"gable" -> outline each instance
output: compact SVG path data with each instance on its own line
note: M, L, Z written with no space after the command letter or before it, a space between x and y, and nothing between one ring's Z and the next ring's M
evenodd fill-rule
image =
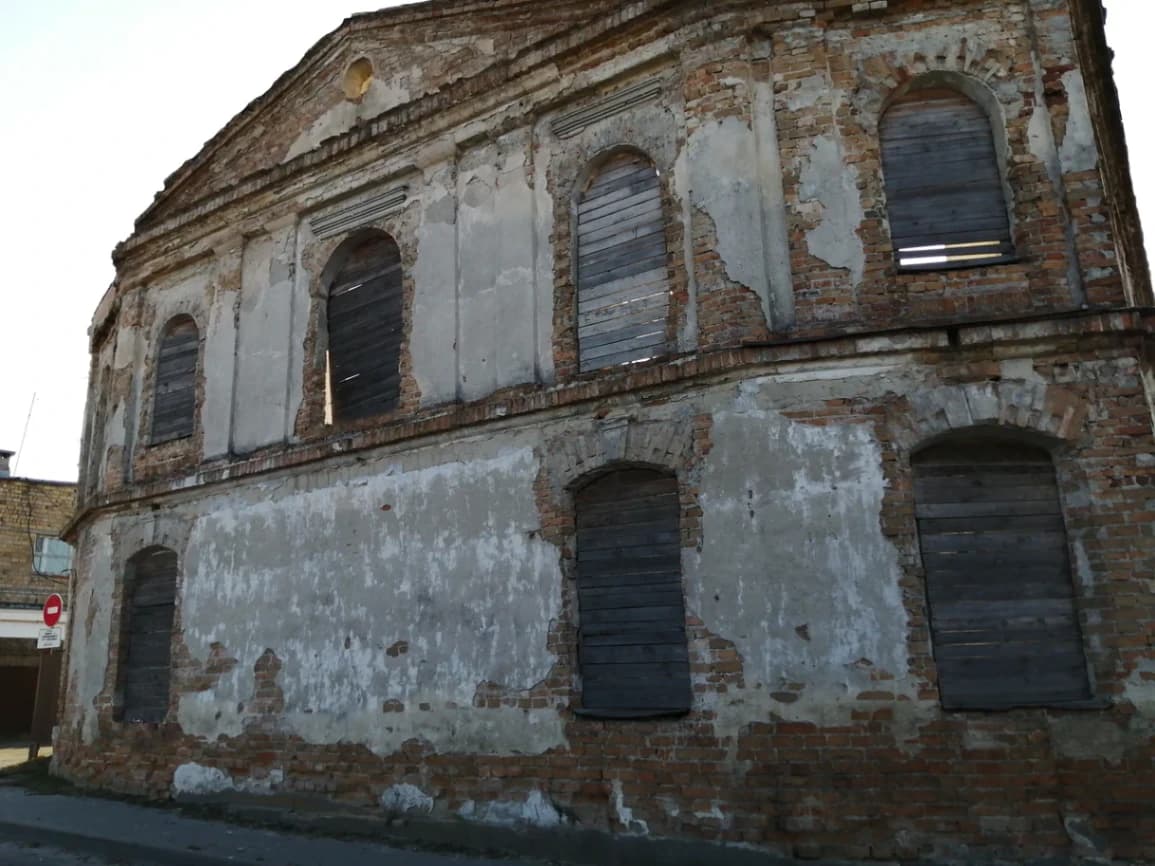
M531 0L493 0L487 3L434 1L353 16L311 49L297 66L282 75L264 95L256 99L208 142L200 153L175 172L137 225L152 224L252 174L284 163L355 127L401 105L417 100L514 56L530 46L595 17L616 5L612 0L564 0L547 4Z

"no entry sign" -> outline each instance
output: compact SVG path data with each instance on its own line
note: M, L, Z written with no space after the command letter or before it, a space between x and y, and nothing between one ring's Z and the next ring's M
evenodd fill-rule
M52 593L48 598L44 604L42 614L44 624L50 628L56 626L61 617L63 609L63 600L60 594Z

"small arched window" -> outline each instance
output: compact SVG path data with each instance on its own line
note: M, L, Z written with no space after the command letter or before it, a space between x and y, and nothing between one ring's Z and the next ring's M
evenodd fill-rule
M922 450L913 460L917 524L927 587L933 647L944 708L981 709L1060 704L1089 699L1090 691L1070 569L1067 540L1053 466L1047 451L1014 442L976 439L951 441Z
M577 331L580 368L582 372L621 364L636 363L666 354L670 289L667 262L666 224L659 175L653 163L640 153L628 151L616 154L601 164L578 199L576 228L577 248Z
M387 235L373 234L357 242L349 249L337 253L345 257L330 285L327 306L327 416L338 421L355 420L386 412L396 407L400 394L400 361L403 332L401 255L397 244Z
M680 510L677 480L673 475L646 469L621 469L603 475L577 492L575 499L577 542L577 580L580 612L579 663L582 682L582 715L631 718L681 714L692 707L681 568Z
M178 316L169 321L164 330L157 357L152 418L151 444L157 444L190 436L193 432L196 408L196 376L199 354L199 332L193 319L188 316Z
M993 264L1013 259L1013 252L1003 180L990 120L984 108L962 93L948 87L914 89L891 104L881 120L880 133L888 215L892 239L900 270L938 269Z
M126 592L123 660L120 671L121 719L130 722L163 722L168 709L171 672L171 651L176 595L177 557L175 551L162 547L152 547L139 552L129 560L126 576Z

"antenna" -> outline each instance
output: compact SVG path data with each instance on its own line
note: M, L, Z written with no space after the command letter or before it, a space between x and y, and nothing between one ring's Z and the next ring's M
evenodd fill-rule
M18 466L23 453L26 438L37 395L34 391L31 401L19 446L19 450L17 452L15 461L12 468L13 475L15 475Z

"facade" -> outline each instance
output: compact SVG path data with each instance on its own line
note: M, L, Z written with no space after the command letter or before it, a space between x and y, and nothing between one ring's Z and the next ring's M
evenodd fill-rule
M54 592L67 599L72 571L72 548L58 537L75 510L75 484L11 477L9 462L14 452L0 450L0 697L0 740L26 737L31 733L42 654L36 647L38 633L43 626L42 608L47 597ZM61 622L67 623L67 612Z
M1151 298L1098 2L1091 0L731 0L707 3L442 0L351 17L178 169L114 255L118 277L96 310L79 508L68 532L78 546L78 587L55 772L86 783L157 796L312 796L411 819L704 841L805 858L1155 857L1155 690Z

